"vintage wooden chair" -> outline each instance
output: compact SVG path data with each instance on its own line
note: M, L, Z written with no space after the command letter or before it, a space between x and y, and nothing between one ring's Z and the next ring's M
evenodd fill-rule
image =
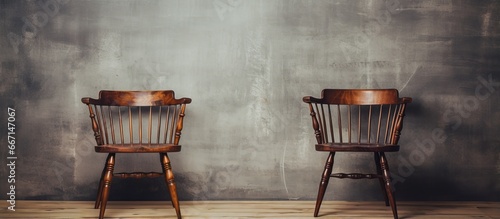
M100 208L99 218L103 218L108 198L110 185L113 177L126 178L139 178L164 176L170 192L172 205L175 209L177 217L182 218L173 173L167 152L178 152L182 149L179 144L186 105L192 102L190 98L175 99L174 92L170 90L158 91L113 91L101 90L99 94L99 99L87 98L82 98L82 102L88 106L92 127L97 145L94 150L99 153L108 153L105 165L101 175L95 208ZM159 153L163 172L144 172L114 173L115 153Z
M386 205L391 206L394 218L398 218L394 193L392 189L388 162L384 153L398 151L400 147L398 143L403 125L403 121L406 105L413 100L407 97L400 98L397 89L324 89L320 99L309 96L304 97L303 101L309 105L310 113L317 142L315 147L317 151L329 152L321 179L315 207L314 216L317 217L330 177L360 179L379 179ZM332 173L335 152L373 152L376 170L376 174L356 173Z

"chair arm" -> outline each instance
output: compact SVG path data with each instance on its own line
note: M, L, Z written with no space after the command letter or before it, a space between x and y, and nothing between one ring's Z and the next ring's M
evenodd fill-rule
M402 103L406 103L404 104L408 103L411 103L412 102L412 98L408 97L402 97L401 100L402 98Z
M187 98L183 97L184 98L180 98L179 101L183 104L187 104L191 103L192 99L191 98Z
M99 100L88 97L85 97L81 99L81 102L88 105L89 104L95 104L99 102Z
M304 97L303 98L303 102L308 103L317 103L321 102L322 99L320 99L310 96L306 96Z

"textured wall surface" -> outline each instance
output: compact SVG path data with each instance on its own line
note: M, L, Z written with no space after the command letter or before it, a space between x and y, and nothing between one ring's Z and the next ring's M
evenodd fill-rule
M414 102L409 107L401 140L402 150L389 156L398 200L500 200L500 5L499 1L451 0L389 0L383 1L353 0L165 0L80 0L0 0L0 121L0 161L0 197L7 199L9 168L7 164L7 107L16 109L16 199L94 200L105 155L93 153L94 142L87 110L79 98L86 96L96 97L100 89L173 89L179 97L191 97L194 101L188 106L182 140L183 151L171 155L181 200L234 199L314 199L327 154L314 151L314 136L307 107L302 101L304 95L319 95L322 88L398 88L402 96L414 97ZM167 199L168 195L163 179L148 180L115 180L111 192L111 200ZM326 198L338 200L383 200L377 181L332 180ZM132 155L117 157L117 171L160 170L158 155ZM343 154L335 161L354 173L373 161L371 155L363 156Z

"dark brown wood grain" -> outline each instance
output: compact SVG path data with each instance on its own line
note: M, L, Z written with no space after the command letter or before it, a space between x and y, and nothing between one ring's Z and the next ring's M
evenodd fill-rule
M181 215L174 177L168 153L181 151L180 139L183 126L183 120L185 116L186 104L192 103L190 98L184 98L176 99L173 90L147 91L123 91L101 90L98 99L88 97L82 98L82 102L88 106L91 127L96 141L95 151L99 153L109 153L101 175L95 209L100 208L99 218L103 219L109 194L109 190L113 177L128 178L144 178L164 176L169 189L171 198L177 217L181 219ZM117 153L159 153L163 173L149 172L113 173Z
M407 104L412 102L412 98L406 97L400 98L398 90L394 89L323 89L320 98L309 96L304 97L303 101L308 104L312 121L312 126L317 142L315 149L322 152L329 152L319 186L314 214L317 218L330 177L357 179L378 179L380 183L386 204L391 206L394 218L398 218L396 203L390 179L389 168L385 152L397 152L401 148L398 144L403 126L403 121ZM337 152L360 152L364 153L369 152L374 154L376 173L332 173L334 158Z
M101 90L99 93L99 99L95 99L87 97L86 98L82 98L82 102L86 104L106 105L121 106L157 106L161 105L182 104L186 104L191 103L191 98L185 98L175 99L175 95L174 91L170 90L154 91L123 91Z
M311 96L307 96L302 99L307 103L312 102L320 103L341 104L351 104L355 105L358 104L362 105L375 104L388 104L409 103L412 101L409 97L399 98L399 93L397 89L324 89L321 94L321 98L316 98Z
M177 152L181 151L181 147L180 145L168 144L149 144L151 145L145 144L146 145L139 144L121 145L107 144L109 145L104 145L95 147L95 151L101 153L156 153L173 152Z

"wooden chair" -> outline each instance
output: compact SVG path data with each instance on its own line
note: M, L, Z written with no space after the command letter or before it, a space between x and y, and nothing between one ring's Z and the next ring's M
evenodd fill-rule
M174 92L170 90L160 91L111 91L103 90L98 93L100 99L82 98L82 102L88 106L92 127L97 145L94 150L99 153L108 153L105 165L101 175L95 208L100 208L99 218L103 218L108 198L110 185L113 177L126 178L139 178L164 176L170 192L172 204L176 212L177 218L182 218L173 173L167 152L178 152L182 149L179 144L186 105L192 102L190 98L175 99ZM159 153L163 172L144 172L114 173L115 153Z
M358 179L379 179L386 205L391 206L394 218L398 218L395 197L392 189L389 168L385 152L395 152L399 150L398 142L403 125L403 121L406 104L412 102L411 98L406 97L400 98L397 89L324 89L320 99L309 96L304 97L303 101L309 105L310 113L317 142L315 146L316 151L329 152L321 179L313 217L317 217L330 177ZM374 154L376 173L332 173L335 152L370 152Z

